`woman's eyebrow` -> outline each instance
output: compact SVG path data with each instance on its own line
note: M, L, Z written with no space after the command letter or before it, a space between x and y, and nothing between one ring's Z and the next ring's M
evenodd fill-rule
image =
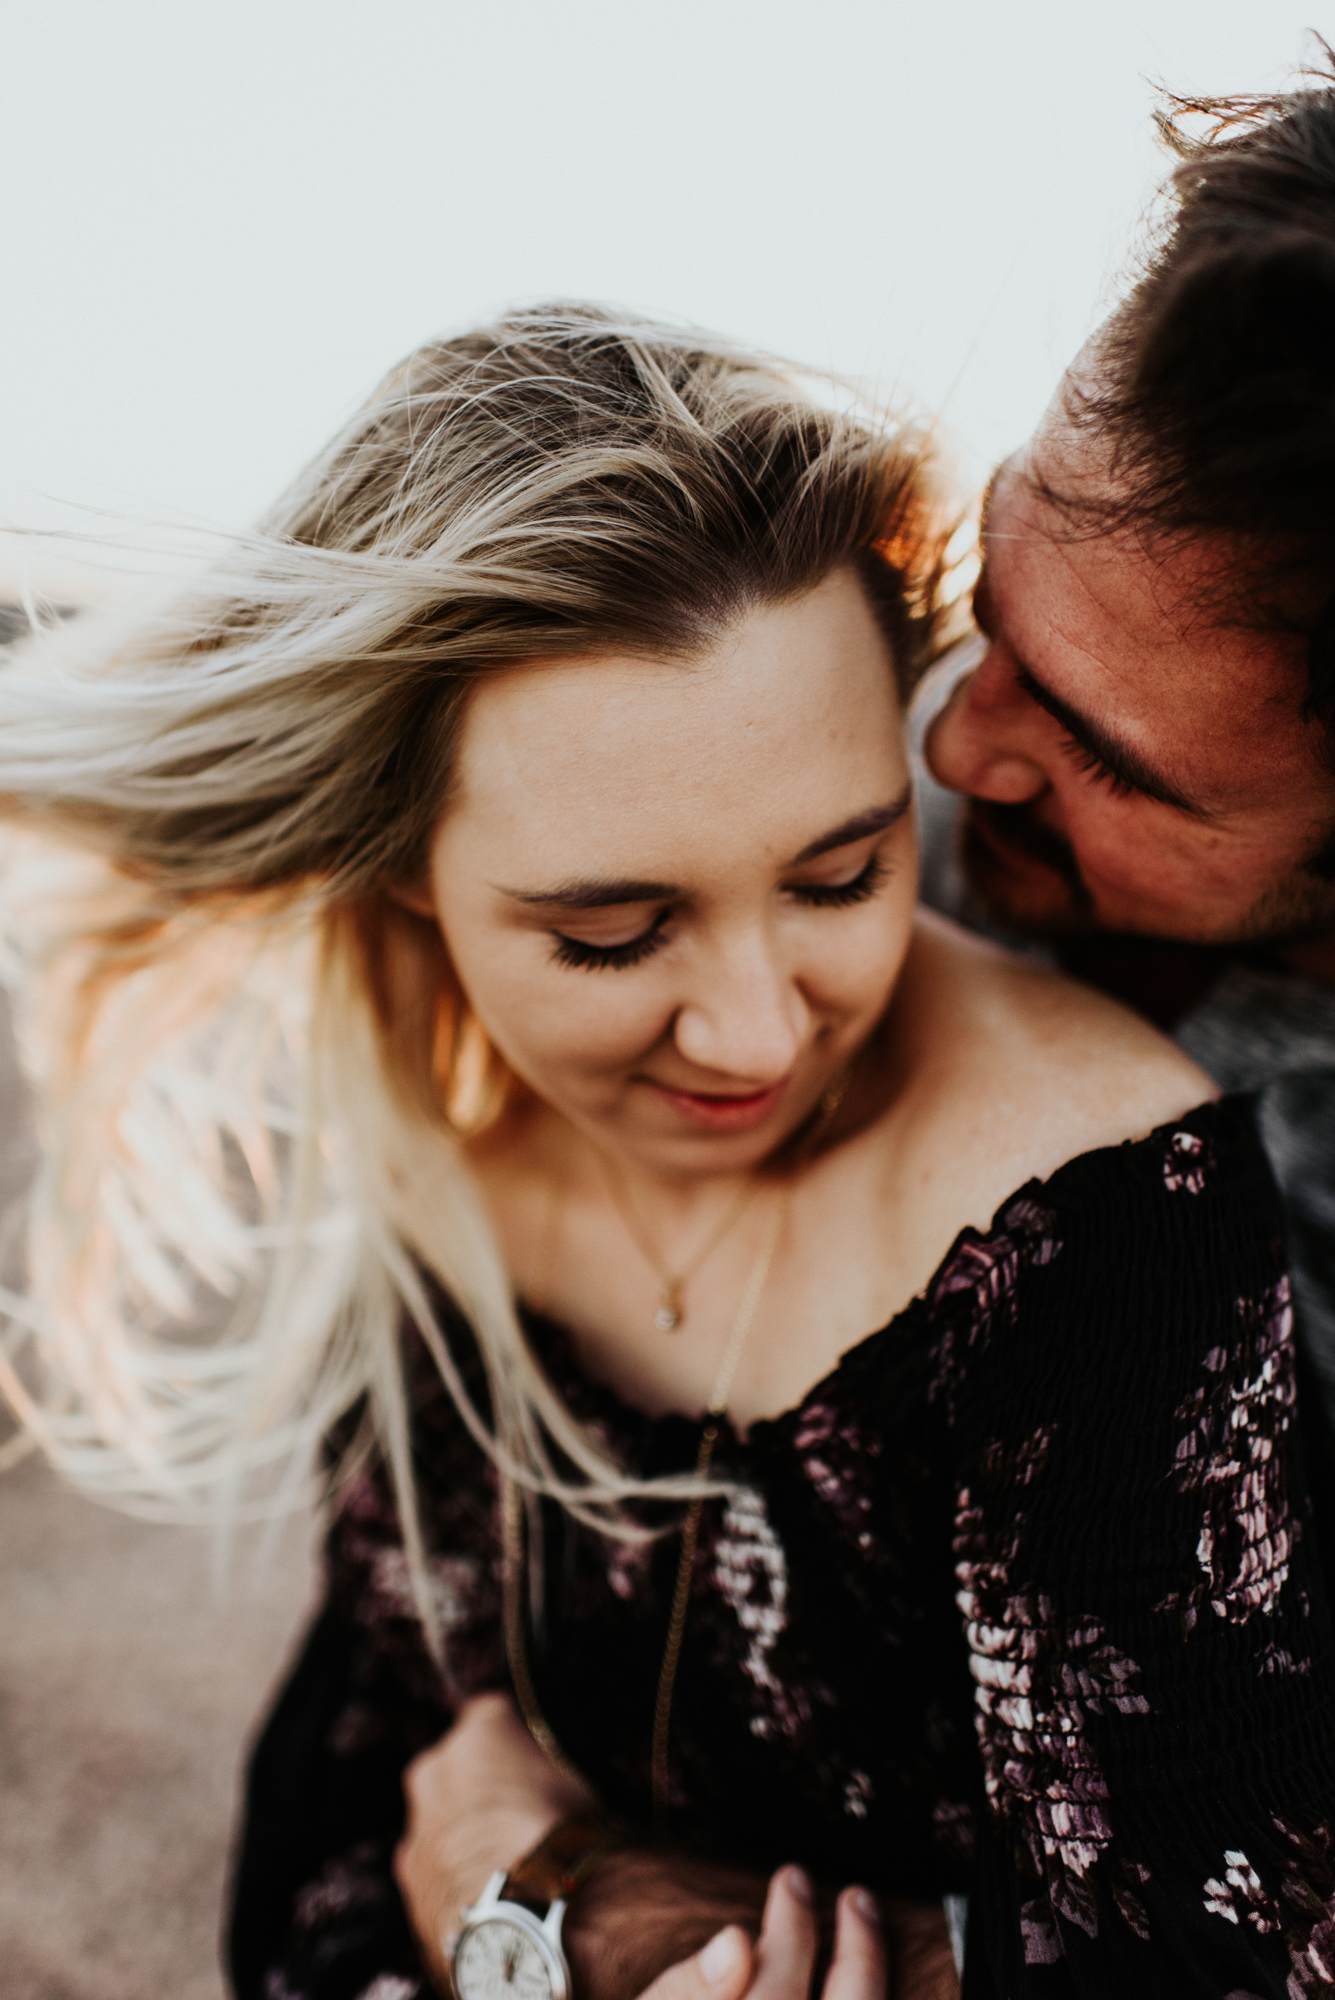
M676 885L635 879L586 878L573 880L550 890L540 891L502 890L503 894L529 907L557 907L580 910L594 909L617 905L672 900L681 894Z
M673 901L683 894L677 884L641 879L580 878L569 881L549 890L536 891L502 888L501 893L528 907L585 910L628 904ZM788 865L797 866L833 850L883 831L903 817L911 805L912 787L907 785L900 797L886 805L859 813L807 845Z
M829 852L885 830L901 819L909 810L912 799L912 786L908 785L897 799L886 805L870 809L852 817L810 843L788 865L797 866Z

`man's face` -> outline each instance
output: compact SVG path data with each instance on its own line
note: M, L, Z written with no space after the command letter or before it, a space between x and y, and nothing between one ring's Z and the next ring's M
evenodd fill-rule
M1224 551L1201 541L1161 554L1126 534L1078 539L1034 488L1035 465L1056 481L1082 469L1050 434L1001 468L985 519L984 569L976 595L977 620L990 643L980 666L962 681L927 735L927 762L942 784L970 795L964 828L965 864L974 889L993 911L1021 929L1061 937L1102 930L1207 943L1304 940L1335 930L1335 887L1306 867L1335 824L1335 776L1322 760L1323 732L1302 717L1306 649L1300 639L1222 627L1205 611Z

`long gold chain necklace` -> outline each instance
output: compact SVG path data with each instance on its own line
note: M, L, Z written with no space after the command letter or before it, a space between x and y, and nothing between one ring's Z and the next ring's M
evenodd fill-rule
M515 1481L501 1477L503 1622L507 1656L515 1697L531 1735L553 1765L566 1776L584 1782L566 1758L541 1709L531 1676L525 1643L522 1592L525 1564L523 1497ZM688 1505L656 1699L651 1744L651 1784L655 1822L661 1822L669 1800L671 1711L686 1622L704 1503L702 1495ZM785 1185L748 1276L709 1398L694 1470L696 1481L706 1482L730 1391L791 1206L794 1182ZM823 1095L812 1123L798 1139L808 1155L826 1135L845 1097L856 1057ZM683 1285L736 1223L760 1187L759 1179L746 1186L741 1200L677 1284ZM550 1286L559 1222L559 1182L553 1181L546 1227L544 1291ZM667 1280L656 1324L671 1332L681 1321L679 1296L668 1296ZM609 1177L609 1189L632 1238L655 1270L655 1259L647 1254L621 1204L616 1181ZM675 1308L676 1317L665 1324L667 1306Z
M656 1697L652 1742L651 1767L652 1798L655 1821L660 1823L668 1802L669 1774L669 1739L672 1701L684 1636L704 1499L701 1495L690 1501L682 1533L682 1543L666 1641ZM730 1390L787 1217L792 1193L790 1184L782 1193L748 1278L710 1395L694 1468L697 1481L707 1480Z
M612 1202L629 1236L659 1282L660 1290L659 1302L653 1316L653 1324L662 1332L673 1333L682 1325L685 1316L684 1289L746 1213L756 1195L759 1183L753 1179L743 1186L737 1198L725 1211L717 1226L709 1232L692 1257L676 1271L664 1270L653 1246L647 1239L624 1188L619 1183L610 1161L599 1151L599 1158Z
M554 1766L568 1777L577 1777L543 1714L532 1680L525 1643L522 1592L524 1572L523 1498L516 1481L502 1478L502 1574L504 1634L513 1690L530 1734ZM668 1800L671 1705L682 1647L704 1502L703 1495L690 1502L683 1526L681 1550L656 1698L651 1747L651 1781L655 1820L661 1819ZM702 1483L707 1480L727 1400L789 1212L793 1190L790 1182L783 1190L746 1281L708 1401L693 1474Z

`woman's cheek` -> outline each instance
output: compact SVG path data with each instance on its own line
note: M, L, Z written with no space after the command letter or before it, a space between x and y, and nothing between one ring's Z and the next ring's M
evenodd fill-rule
M546 1007L538 1031L549 1060L583 1073L613 1074L639 1062L660 1042L672 1023L673 1009L656 995L654 982L636 978L636 969L566 973L572 984L584 979L595 991L568 995ZM625 992L601 991L619 979L626 982Z
M563 966L553 960L546 940L535 952L525 954L503 971L496 959L461 971L461 984L482 1027L507 1062L534 1087L563 1074L607 1074L621 1070L643 1057L660 1039L671 1018L671 1008L652 992L640 968L591 970Z

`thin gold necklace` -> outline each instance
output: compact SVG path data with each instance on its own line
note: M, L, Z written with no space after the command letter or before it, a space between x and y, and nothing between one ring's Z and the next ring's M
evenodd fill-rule
M619 1184L611 1163L599 1148L598 1155L613 1205L628 1234L660 1284L659 1302L653 1316L653 1324L662 1332L673 1333L682 1325L685 1315L684 1290L748 1210L758 1190L759 1181L753 1180L744 1184L735 1202L726 1209L719 1223L706 1237L693 1256L675 1272L663 1269L654 1248L647 1240L624 1188Z
M524 1636L523 1584L525 1565L524 1507L522 1493L514 1480L502 1476L503 1625L512 1686L529 1732L557 1771L578 1778L543 1714L532 1679ZM683 1527L682 1544L656 1698L651 1749L651 1781L655 1820L661 1820L668 1798L670 1721L673 1696L683 1640L704 1501L703 1496L690 1501ZM728 1396L791 1207L792 1183L786 1184L750 1270L709 1398L694 1470L697 1481L706 1481Z
M608 1156L598 1147L596 1152L615 1209L630 1238L658 1280L661 1294L653 1318L655 1328L668 1333L677 1331L685 1319L684 1290L748 1210L760 1184L756 1179L743 1186L735 1203L725 1211L717 1227L708 1234L693 1257L675 1272L663 1269L655 1249L643 1233L641 1224ZM807 1153L821 1140L838 1112L849 1085L856 1060L856 1055L821 1096L813 1118L798 1141Z

